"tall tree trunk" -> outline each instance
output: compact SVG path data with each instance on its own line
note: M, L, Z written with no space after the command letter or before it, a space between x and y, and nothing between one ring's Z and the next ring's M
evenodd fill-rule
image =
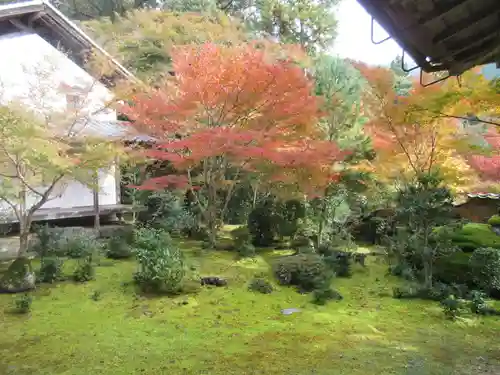
M252 205L252 209L255 209L257 201L258 192L259 186L258 182L254 188L253 186L253 194Z
M26 189L23 184L20 190L18 200L19 198L19 212L18 216L19 224L19 244L18 257L24 257L28 251L29 239L30 223L29 212L27 208L27 194Z
M424 275L424 279L425 286L429 289L431 289L433 285L433 250L429 246L429 240L428 236L429 230L426 226L425 230L423 248L423 259Z
M27 253L29 249L29 245L30 233L32 218L32 214L31 210L26 210L26 196L25 191L23 195L20 199L20 214L18 218L19 222L19 247L17 259L23 258L27 259ZM28 272L32 274L33 270L31 260L27 261L28 268Z
M93 198L94 218L94 228L98 234L99 230L100 232L100 214L99 193L99 180L98 171L95 171L94 174Z
M30 224L29 224L27 219L22 217L19 223L20 227L19 242L19 249L18 256L21 257L25 256L28 250L29 244Z
M318 249L322 242L324 227L326 219L325 217L327 206L326 202L323 198L322 204L318 226L318 230L316 248L317 246Z
M209 187L208 201L207 208L207 226L209 238L209 242L212 248L216 248L217 236L217 220L216 193L212 191L212 187Z
M207 224L208 228L209 242L212 248L216 248L217 236L217 228L216 221L212 214L210 214L210 218L208 223Z

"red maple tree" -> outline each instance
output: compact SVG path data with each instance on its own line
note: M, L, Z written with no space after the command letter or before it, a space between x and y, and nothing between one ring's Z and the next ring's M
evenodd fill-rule
M491 149L491 155L469 155L468 160L469 164L483 179L496 182L500 182L500 157L499 153L500 149L500 135L496 129L490 127L483 136L484 139Z
M175 75L168 80L157 85L157 89L141 92L132 98L132 104L122 110L134 122L136 127L157 140L153 148L145 151L149 158L170 161L177 174L159 177L145 181L141 189L163 189L167 187L191 189L207 226L212 244L236 184L241 182L245 173L252 172L260 175L263 181L279 180L283 185L311 189L327 182L332 164L344 155L334 143L322 141L316 125L320 116L318 99L313 93L313 85L302 69L284 54L268 53L266 46L246 45L227 47L209 44L176 48L172 56Z

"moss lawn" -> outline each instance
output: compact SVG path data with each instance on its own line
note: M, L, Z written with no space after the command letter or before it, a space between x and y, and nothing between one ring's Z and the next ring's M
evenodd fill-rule
M203 276L217 275L227 277L230 286L219 288L205 287L196 295L154 298L139 297L130 282L135 268L134 261L105 261L98 267L96 280L85 284L64 283L41 287L35 292L31 314L15 315L9 313L13 296L0 295L0 375L73 375L192 374L347 375L430 374L435 375L500 374L500 318L466 316L455 322L445 320L440 305L434 302L396 300L391 298L392 287L399 281L386 275L387 266L378 258L369 256L366 270L356 264L352 279L335 279L335 287L344 297L343 301L317 306L310 303L311 295L300 295L290 288L279 287L270 295L255 294L247 290L247 283L256 273L269 272L269 260L284 252L268 252L254 259L236 261L233 254L221 251L201 253L197 243L185 241L180 243L191 262L199 266ZM301 312L286 316L279 313L282 308L299 307Z

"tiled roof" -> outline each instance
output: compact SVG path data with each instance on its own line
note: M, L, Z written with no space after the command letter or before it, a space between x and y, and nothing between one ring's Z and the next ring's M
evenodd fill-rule
M476 192L478 193L469 193L467 194L468 198L474 198L493 199L500 199L500 194L494 193L480 192Z
M110 62L115 72L120 76L128 80L137 81L133 74L124 67L78 27L47 0L27 0L29 1L6 2L5 1L0 4L0 20L1 32L7 32L9 26L15 30L18 27L28 27L45 39L51 35L55 35L55 40L49 41L59 46L64 47L65 51L71 51L70 56L81 56L83 51L92 50L103 56L106 60ZM13 23L19 25L14 27Z
M113 120L106 120L89 118L76 122L72 127L72 135L76 137L83 137L88 136L121 139L127 141L141 141L145 142L154 140L153 138L146 135L140 134L133 128L131 124L125 121Z

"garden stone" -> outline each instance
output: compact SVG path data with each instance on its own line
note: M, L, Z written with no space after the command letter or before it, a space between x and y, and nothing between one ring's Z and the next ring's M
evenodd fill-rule
M31 260L27 258L19 258L12 262L0 280L0 293L18 293L35 289L36 278L35 273L32 271L30 266Z
M492 226L491 229L495 234L500 236L500 227L496 226Z
M202 277L200 278L200 282L202 286L206 285L210 285L218 287L225 286L227 285L227 280L223 279L223 278L211 276L212 277Z
M282 309L281 312L284 315L291 315L291 314L300 312L302 311L298 308L285 308L287 309Z

